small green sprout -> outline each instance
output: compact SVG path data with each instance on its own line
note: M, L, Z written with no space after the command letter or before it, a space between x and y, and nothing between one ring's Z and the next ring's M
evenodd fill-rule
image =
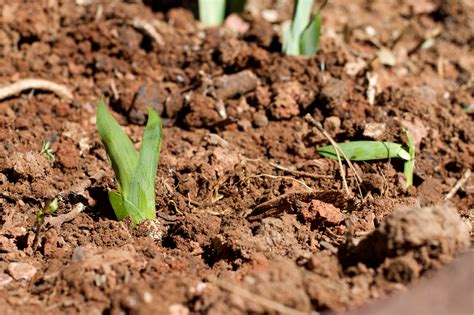
M54 152L51 148L51 144L50 141L44 140L42 144L42 146L39 153L45 157L50 163L52 165L53 165L55 161L55 157Z
M155 181L156 177L162 138L162 126L160 118L156 112L150 108L148 110L148 120L143 134L141 148L139 154L135 149L134 145L115 119L111 116L106 107L103 99L101 99L97 111L97 128L101 139L105 147L115 173L118 184L118 192L109 191L109 200L116 215L119 221L129 216L131 217L133 226L147 219L156 219L155 206Z
M36 249L42 233L45 221L46 216L48 216L54 213L58 208L58 200L59 199L56 198L49 200L42 209L36 211L35 214L35 237L33 241L33 251L36 251Z
M226 0L198 0L199 12L199 17L201 22L206 26L214 26L222 24L225 18Z
M226 13L226 7L228 13L235 12L242 12L246 1L244 0L198 0L199 14L199 18L202 23L206 26L214 26L221 25L224 21Z
M403 130L408 140L408 148L404 148L402 144L389 142L371 141L356 141L341 143L338 144L339 149L346 155L349 160L358 161L378 160L380 159L399 158L405 160L404 168L404 172L406 179L407 188L413 184L413 175L415 160L415 149L413 139L409 133L404 128ZM325 157L333 159L337 159L336 148L332 145L317 148L319 154Z
M315 56L319 48L322 23L321 15L321 11L327 3L327 0L323 2L315 16L312 16L312 9L314 0L295 0L295 7L293 19L291 25L283 31L284 36L282 50L287 55L292 55L297 56L301 55L308 56Z

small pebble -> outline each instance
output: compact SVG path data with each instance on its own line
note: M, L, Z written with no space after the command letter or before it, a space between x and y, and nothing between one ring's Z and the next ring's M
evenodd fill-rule
M256 127L264 127L268 125L268 120L267 116L263 113L255 113L253 117L253 122Z
M386 130L386 124L384 123L378 123L374 122L372 123L368 123L366 124L364 129L363 136L369 138L376 140L381 140Z
M10 275L17 281L22 280L29 280L33 278L33 277L36 273L37 269L33 266L27 263L15 262L9 264L7 270Z

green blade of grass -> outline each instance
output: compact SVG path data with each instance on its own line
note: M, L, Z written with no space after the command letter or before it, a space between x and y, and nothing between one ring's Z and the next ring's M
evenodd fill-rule
M134 226L142 221L146 219L142 213L137 209L137 207L127 200L118 192L109 191L108 196L113 209L116 216L118 220L122 220L129 216L131 217L132 221L132 225Z
M370 141L352 141L354 142L339 143L338 146L350 160L359 161L373 160L393 158L400 158L407 160L410 158L409 153L404 149L403 149L401 144L388 142ZM318 153L323 156L333 159L337 159L336 149L331 145L328 146L317 148Z
M415 166L415 148L414 141L412 137L408 131L404 128L403 127L403 132L404 132L407 138L408 142L408 153L410 158L404 163L404 172L406 179L406 186L409 187L414 184L413 183L413 174Z
M111 162L118 181L119 189L124 198L129 198L130 188L134 177L134 173L138 162L138 154L129 138L125 133L121 127L108 111L102 98L98 106L96 118L98 131L101 139L104 145Z
M318 11L318 13L313 19L306 29L304 31L301 36L300 41L300 54L307 56L315 56L319 48L322 21L321 20L321 15Z
M199 12L199 17L201 22L206 26L214 26L222 24L225 16L226 0L198 0Z
M131 187L131 191L130 202L135 205L141 212L146 219L155 219L155 182L162 138L162 123L157 113L153 109L148 109L148 121L143 135L138 164L135 171L134 180Z
M296 0L295 4L296 8L292 23L291 30L294 36L299 38L308 25L310 20L312 9L314 1L312 0Z
M296 0L295 5L295 10L289 32L285 32L284 35L283 52L287 55L300 55L300 39L304 31L308 26L310 19L314 0Z

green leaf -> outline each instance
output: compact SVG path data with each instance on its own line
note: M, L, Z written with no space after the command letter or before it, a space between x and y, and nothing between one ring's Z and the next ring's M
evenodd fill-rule
M132 143L120 126L108 112L102 98L97 111L97 127L101 138L106 148L107 153L112 163L118 183L119 188L119 192L109 192L109 200L118 219L121 220L129 216L132 218L133 226L146 219L153 219L156 217L155 210L155 183L162 138L162 126L161 121L157 113L153 109L148 109L148 121L144 131L140 153L136 151Z
M319 48L321 29L322 22L321 18L321 14L319 12L313 19L306 29L304 31L301 36L299 46L300 44L300 54L307 56L315 56Z
M222 24L225 16L226 0L198 0L199 12L199 17L201 22L206 26L214 26Z
M129 198L130 188L138 162L138 155L131 141L117 122L108 111L102 98L99 104L96 115L97 127L100 137L104 145L113 167L118 183L120 192L125 198Z
M348 159L356 161L376 160L381 159L396 158L409 159L409 155L407 151L403 149L401 144L388 142L370 141L354 141L352 142L338 143L339 148L344 152ZM323 147L317 149L318 153L323 156L328 158L337 159L336 149L331 145ZM340 154L342 159L342 154Z
M312 0L296 0L295 6L296 6L295 12L293 17L291 29L293 36L299 39L301 35L308 25L310 20L312 9L314 1Z
M404 132L407 138L408 142L408 150L409 158L404 164L404 172L406 179L406 183L407 187L410 187L413 183L413 174L415 166L415 148L414 141L412 137L408 131L404 128L403 127L403 132Z
M109 200L111 204L115 214L118 220L122 220L129 216L131 217L132 221L132 225L134 226L139 223L146 219L143 215L137 208L136 206L126 199L118 192L109 191L108 196L109 196Z
M289 32L284 32L283 52L287 55L300 55L302 54L300 41L305 30L309 27L314 0L296 0L295 5L295 9L291 25Z
M145 218L151 219L155 218L155 183L162 138L162 123L157 113L153 109L148 109L148 121L143 136L138 165L136 169L134 179L131 188L131 194L130 201L137 206L137 208L141 210Z

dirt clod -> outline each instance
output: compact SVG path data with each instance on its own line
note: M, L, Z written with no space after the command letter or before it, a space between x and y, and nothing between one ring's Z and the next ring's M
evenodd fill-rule
M415 257L417 262L425 269L438 266L440 262L447 262L453 259L454 254L465 249L470 245L469 228L460 217L455 208L447 205L436 206L421 208L403 208L385 218L378 228L352 249L350 253L353 257L370 265L377 265L387 259L409 255ZM402 265L395 262L395 269Z
M8 266L7 270L10 276L14 279L18 281L21 280L30 280L36 274L37 270L35 267L30 264L21 262L13 262L8 265Z
M0 88L28 78L46 80L70 88L70 93L55 93L36 87L0 99L0 287L1 314L212 314L283 313L296 314L351 309L404 288L410 292L415 283L438 273L437 268L465 249L469 240L468 226L473 224L472 164L474 125L472 118L472 25L474 8L469 1L448 0L399 1L331 0L323 14L324 23L319 52L315 57L286 56L281 53L283 21L291 20L293 1L247 1L245 10L227 20L227 26L205 27L194 16L196 1L126 1L116 0L38 1L16 0L3 5L0 33ZM97 133L95 111L102 96L138 150L149 106L160 112L163 123L163 136L156 185L156 221L147 221L133 229L129 219L118 222L107 195L120 188ZM314 126L321 124L337 142L371 139L407 144L401 127L406 127L416 140L415 184L407 189L400 159L353 162L362 184L355 178L354 170L317 154L316 148L330 143ZM427 287L438 293L436 301L452 296L465 299L469 287L462 283L452 287L450 277ZM37 211L52 197L59 197L59 210L47 217L35 251L33 247ZM403 304L407 308L393 314L435 313L420 295ZM56 159L53 163L39 152L44 141L49 141ZM390 62L379 60L381 48L390 50ZM27 264L26 270L14 276L13 264ZM453 314L462 301L456 299L447 312ZM466 277L466 270L460 267L457 274ZM453 206L441 206L446 197ZM413 210L395 211L403 205Z

